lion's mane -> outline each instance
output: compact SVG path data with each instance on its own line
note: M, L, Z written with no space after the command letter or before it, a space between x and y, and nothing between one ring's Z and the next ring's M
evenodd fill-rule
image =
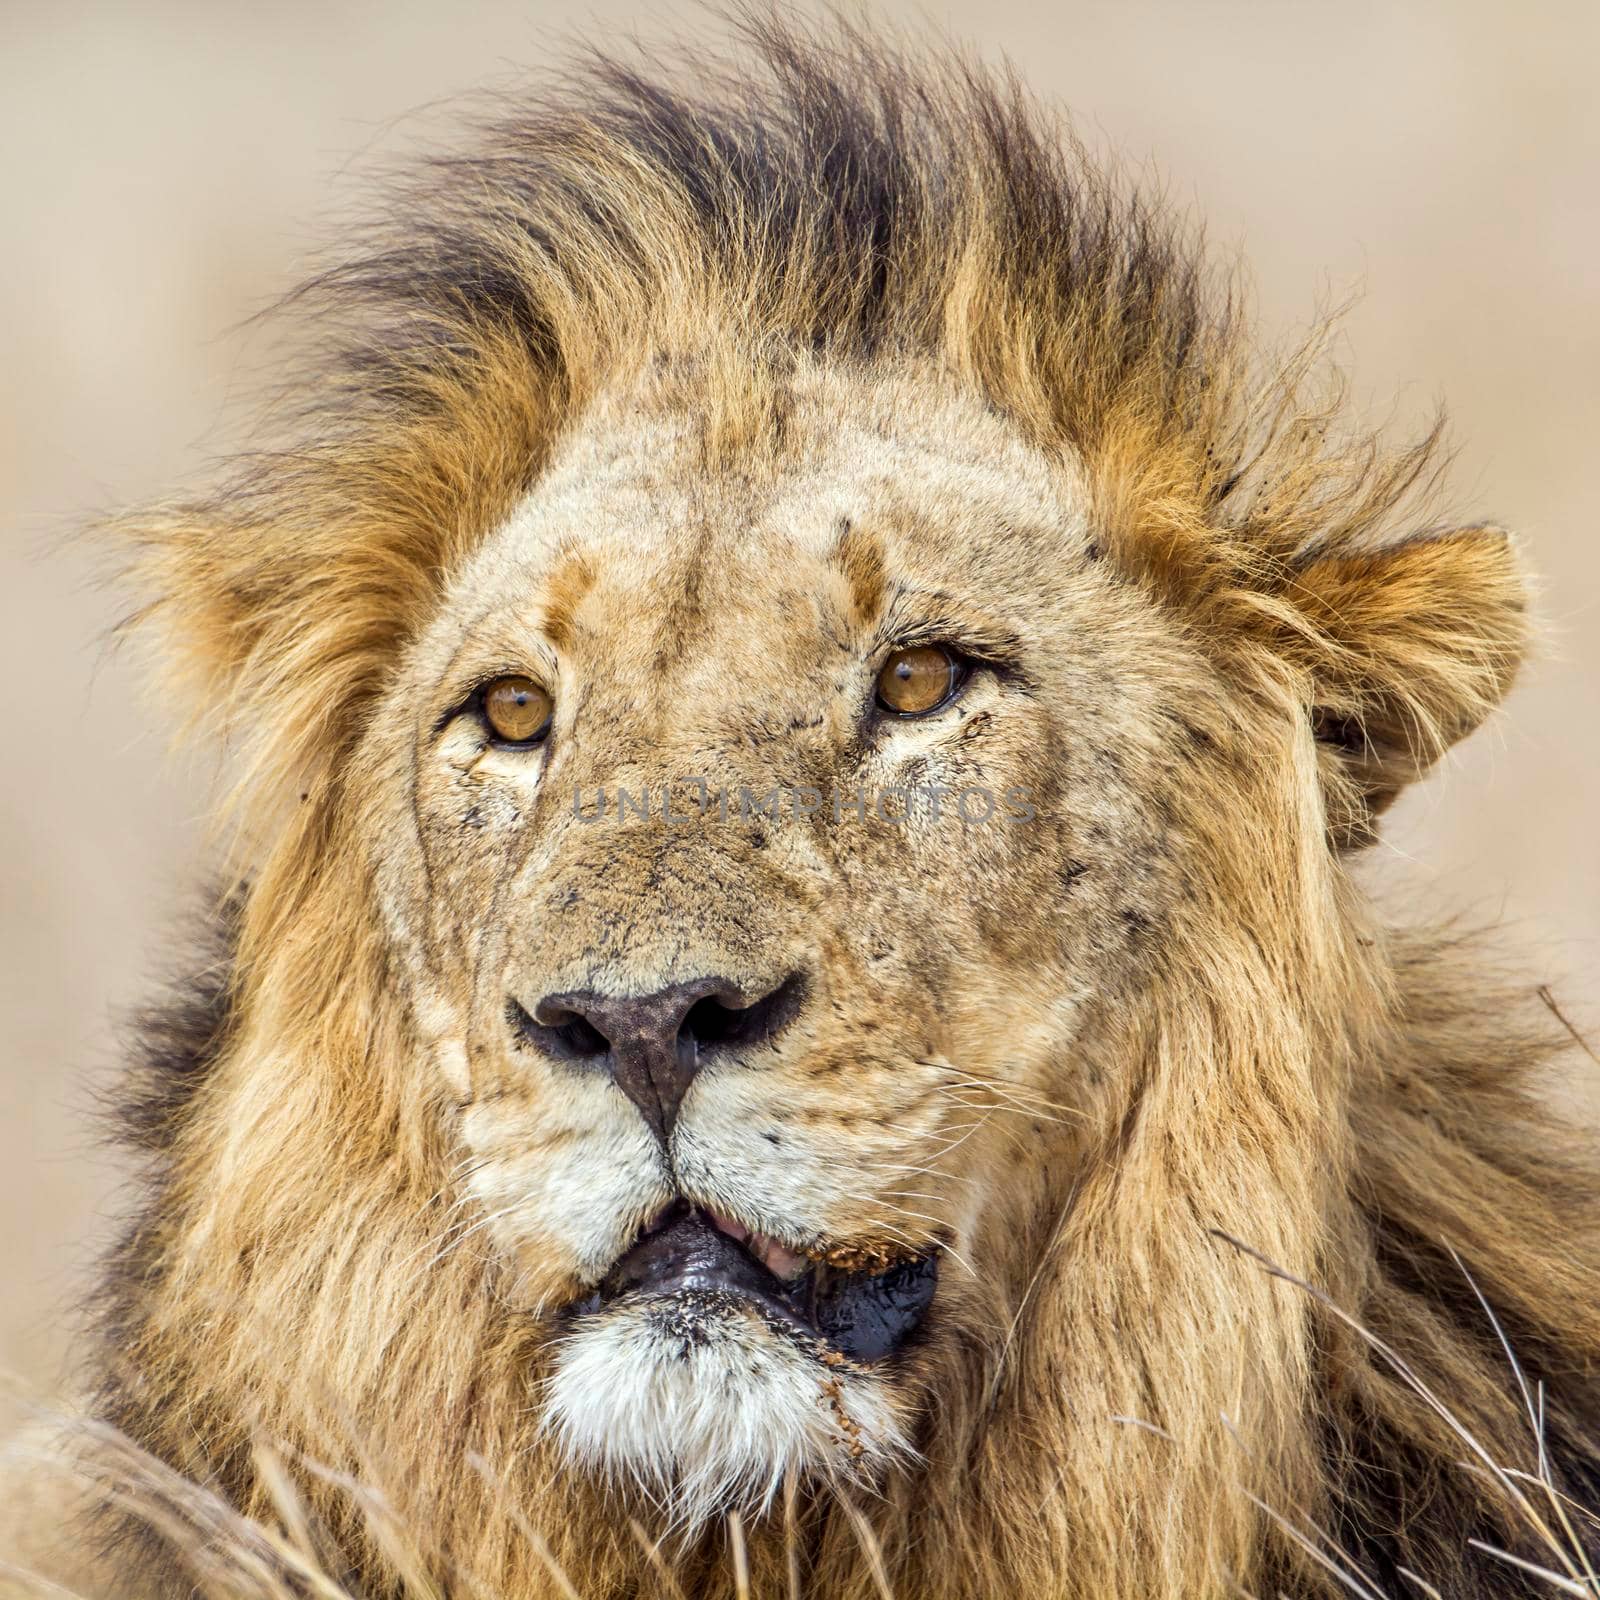
M842 28L819 40L757 21L742 65L672 75L605 58L488 118L469 154L437 158L403 182L360 246L290 299L319 352L268 435L213 494L125 521L163 658L237 761L238 889L221 964L149 1038L125 1112L150 1176L146 1200L101 1289L100 1415L146 1450L255 1515L278 1515L257 1442L272 1440L334 1569L370 1596L389 1591L407 1549L465 1593L558 1593L557 1564L590 1596L653 1592L652 1564L619 1509L540 1448L524 1382L542 1336L496 1298L493 1263L468 1250L432 1258L453 1191L441 1090L413 1080L414 1022L397 1002L373 904L355 728L451 570L534 482L559 430L621 370L692 354L728 367L706 449L731 459L771 417L742 372L790 353L861 366L932 360L1007 416L1044 452L1070 447L1085 464L1106 548L1212 649L1240 709L1314 673L1345 750L1378 743L1423 767L1502 692L1522 648L1512 600L1505 632L1468 657L1425 645L1353 662L1321 626L1342 598L1296 588L1307 553L1360 560L1433 476L1437 438L1396 450L1348 430L1306 357L1261 370L1235 292L1173 219L1097 168L1009 79L957 58L910 59ZM1515 1592L1524 1578L1468 1541L1529 1550L1526 1524L1484 1462L1541 1470L1526 1399L1537 1405L1550 1481L1594 1504L1600 1307L1599 1186L1540 1103L1537 1079L1558 1039L1458 941L1379 928L1348 889L1318 897L1266 847L1258 880L1218 883L1213 924L1158 956L1150 1006L1124 1033L1137 1097L1074 1193L1002 1345L970 1350L922 1466L849 1507L822 1497L744 1531L754 1591L825 1596L1180 1595L1334 1591L1333 1549L1377 1592L1408 1594L1406 1568L1452 1596ZM1394 770L1336 766L1327 754L1332 848L1369 840ZM686 1594L734 1592L722 1529L671 1555ZM1196 772L1255 759L1247 734L1195 727ZM362 1512L351 1481L380 1481L393 1516ZM1219 802L1217 832L1253 825Z

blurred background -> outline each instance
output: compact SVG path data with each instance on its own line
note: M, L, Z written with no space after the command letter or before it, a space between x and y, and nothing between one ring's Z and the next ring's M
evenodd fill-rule
M448 133L452 95L506 84L559 53L564 36L717 34L707 13L611 0L285 0L155 4L140 0L2 0L0 21L0 820L0 1368L47 1387L59 1378L73 1298L119 1210L122 1172L95 1140L93 1102L114 1068L117 1025L168 966L174 928L206 869L207 766L171 759L172 718L143 692L136 658L105 643L120 606L94 550L66 541L89 514L166 493L203 475L229 440L230 410L263 354L261 333L237 326L287 288L361 195L363 169ZM1084 137L1162 184L1176 205L1206 218L1213 245L1250 261L1266 334L1292 337L1326 304L1359 294L1338 348L1363 406L1406 427L1446 399L1459 449L1453 508L1512 526L1544 583L1549 640L1502 718L1403 803L1367 868L1401 912L1508 921L1511 941L1574 1018L1592 1025L1600 996L1600 310L1600 5L1286 0L963 0L914 8L884 0L875 13L1012 58L1039 92L1071 107Z

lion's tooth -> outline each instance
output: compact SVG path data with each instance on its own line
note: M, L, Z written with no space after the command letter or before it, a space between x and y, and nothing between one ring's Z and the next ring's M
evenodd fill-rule
M751 1238L749 1230L734 1220L716 1211L710 1211L706 1214L716 1228L739 1243L744 1243Z
M770 1272L782 1280L791 1281L800 1277L810 1267L806 1257L788 1249L776 1241L761 1235L762 1243L760 1257Z

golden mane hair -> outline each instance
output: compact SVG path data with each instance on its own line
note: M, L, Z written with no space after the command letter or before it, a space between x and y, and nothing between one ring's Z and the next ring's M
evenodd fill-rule
M1523 600L1497 535L1448 552L1459 611L1423 582L1441 542L1392 540L1434 481L1438 434L1395 450L1349 426L1312 353L1263 368L1235 290L1166 211L1105 174L1011 78L953 56L911 56L841 25L821 37L747 18L742 61L673 75L603 56L485 121L467 153L435 158L403 182L353 251L289 299L316 350L267 437L211 495L121 522L166 664L237 763L237 876L224 951L150 1029L125 1097L125 1132L148 1161L149 1193L100 1291L99 1416L152 1456L265 1523L283 1517L285 1480L331 1573L371 1600L426 1566L444 1588L506 1597L563 1593L558 1568L588 1597L673 1592L621 1507L540 1450L522 1379L542 1336L496 1300L490 1264L465 1251L430 1260L452 1181L441 1090L408 1074L416 1023L395 1000L362 832L361 714L463 560L532 485L565 426L610 385L691 360L718 372L705 432L708 465L757 451L784 428L782 373L801 363L893 370L931 366L1008 418L1041 453L1082 462L1105 557L1170 608L1215 668L1218 690L1188 728L1199 786L1213 766L1262 802L1253 820L1222 804L1195 825L1216 835L1282 820L1291 779L1251 734L1253 708L1313 696L1329 849L1226 879L1153 959L1152 1002L1124 1031L1138 1094L1077 1192L1002 1349L971 1349L922 1466L856 1503L802 1499L739 1535L751 1593L851 1597L1280 1595L1538 1594L1539 1581L1474 1547L1473 1539L1549 1565L1524 1510L1560 1524L1558 1493L1600 1504L1600 1181L1540 1103L1539 1074L1563 1041L1546 1016L1487 979L1468 942L1381 928L1346 882L1338 857L1370 839L1381 807L1499 701L1524 652ZM674 1583L694 1597L740 1592L723 1528L669 1550ZM1126 1410L1089 1419L1074 1404L1089 1371ZM1361 574L1406 550L1381 600ZM1237 1331L1215 1371L1190 1359Z

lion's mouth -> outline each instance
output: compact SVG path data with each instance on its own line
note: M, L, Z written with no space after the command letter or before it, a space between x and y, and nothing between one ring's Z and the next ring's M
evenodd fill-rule
M877 1362L895 1353L921 1324L931 1304L937 1278L936 1252L850 1270L824 1262L811 1262L721 1216L679 1203L646 1227L590 1296L573 1308L576 1315L598 1315L621 1299L732 1299L747 1304L778 1329L821 1344L820 1359L836 1355L860 1363Z

